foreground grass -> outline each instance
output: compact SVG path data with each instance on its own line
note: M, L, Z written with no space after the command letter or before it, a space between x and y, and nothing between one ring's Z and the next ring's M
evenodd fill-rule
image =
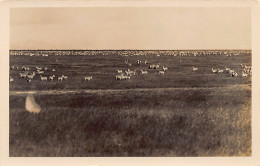
M251 91L241 88L229 90L219 88L215 90L190 90L159 91L157 90L137 93L129 91L112 93L98 93L90 94L86 93L69 95L35 95L36 100L43 110L40 114L31 114L25 111L24 104L26 96L10 96L10 156L127 156L247 156L251 155Z

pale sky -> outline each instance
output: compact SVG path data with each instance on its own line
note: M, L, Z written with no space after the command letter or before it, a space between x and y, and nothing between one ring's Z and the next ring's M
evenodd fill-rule
M10 11L10 49L251 49L251 13L250 8L242 7L238 8L224 7L181 7L158 7L154 8L150 7L117 7L85 7L83 8L12 8Z

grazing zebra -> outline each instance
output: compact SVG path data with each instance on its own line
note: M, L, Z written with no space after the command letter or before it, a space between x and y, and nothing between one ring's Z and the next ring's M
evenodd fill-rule
M116 80L121 80L122 79L122 75L117 75L115 76Z
M163 71L159 71L159 75L164 75L165 72Z
M238 74L235 72L231 72L230 75L232 77L237 77Z
M154 63L153 65L149 65L149 68L152 69L158 69L160 66L160 64L156 64L156 66Z
M140 60L137 60L137 63L138 65L142 63L141 62Z
M42 70L44 69L41 67L36 66L37 71Z
M225 66L225 70L228 71L231 69L226 67Z
M63 79L66 80L68 79L68 76L66 76L62 75Z
M19 73L21 78L25 78L28 74L28 72L24 72L26 73Z
M141 73L142 75L147 74L149 73L147 71L143 71L141 68Z
M192 70L194 71L198 71L198 68L193 66Z
M130 79L130 76L121 75L117 75L115 76L116 80L129 79Z
M126 70L125 69L125 73L128 75L131 75L130 71L128 70L130 69ZM121 73L121 75L122 75L122 74Z
M218 73L223 73L223 70L221 69L217 69L218 71Z
M22 70L27 71L31 70L30 69L29 67L22 66Z
M37 70L38 74L44 74L44 71Z
M252 67L245 65L244 66L245 69L250 69Z
M47 81L47 77L44 77L40 75L41 81Z
M28 79L33 79L34 75L27 75Z
M242 77L247 77L249 75L246 73L242 72Z
M52 82L54 79L55 75L51 75L53 76L49 76L49 78Z
M219 71L217 69L213 69L212 67L212 73L217 73Z
M168 70L168 68L163 66L163 70L164 72Z
M94 78L91 76L85 76L84 79L85 81L89 81Z
M13 79L10 75L9 81L12 82L14 81L14 77Z
M235 73L235 71L230 69L229 72L229 74L234 73Z
M61 76L62 77L58 77L58 81L63 81L63 77Z
M121 75L121 79L126 79L124 80L129 79L130 79L130 76Z

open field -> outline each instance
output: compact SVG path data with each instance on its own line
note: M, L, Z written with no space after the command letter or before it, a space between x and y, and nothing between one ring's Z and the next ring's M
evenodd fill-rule
M10 75L14 78L14 82L10 83L10 90L40 90L63 89L115 89L138 88L151 88L174 87L220 87L228 85L251 84L251 77L243 78L241 75L243 68L239 65L242 64L251 65L251 56L247 54L240 54L242 55L228 57L218 55L214 55L194 57L185 57L166 55L162 55L158 57L154 55L149 55L126 57L118 55L106 55L76 56L74 55L66 56L32 57L28 56L11 56L10 61L10 66L14 65L19 66L19 70L14 69L10 71ZM56 75L55 81L42 82L39 75L37 73L34 79L29 83L24 79L20 79L19 73L22 72L21 68L23 65L31 68L30 72L36 71L35 66L39 66L48 67L48 71L41 75L45 76ZM130 80L116 80L115 77L118 69L124 70L128 69L137 71L137 75L132 76ZM224 69L225 66L230 68L238 72L239 76L235 78L230 76L225 72L222 74L213 74L210 68L217 68ZM160 62L160 66L167 66L168 69L163 76L158 75L158 70L148 68L150 64L156 64ZM63 75L68 75L68 80L61 82L57 81L57 77ZM84 81L84 76L93 76L93 80L86 82ZM147 70L149 74L145 75L140 75L140 69ZM135 62L140 59L143 63L146 59L149 64L142 63L139 65ZM132 64L131 68L123 62L127 60ZM192 66L199 67L198 71L194 72L192 70ZM55 72L50 71L54 68Z
M242 69L240 64L245 64L251 66L251 55L247 54L229 57L216 55L193 57L187 57L164 55L159 56L149 55L127 57L116 55L105 55L81 56L77 55L40 57L20 56L10 56L10 65L21 66L29 66L33 69L36 65L45 66L49 69L56 68L55 75L68 75L68 80L60 82L56 80L52 81L42 82L37 74L31 83L19 77L20 70L10 69L10 75L15 79L10 84L10 108L9 117L10 133L9 138L10 144L10 156L140 156L251 156L251 76L245 77L241 76ZM31 114L25 110L25 99L29 91L34 93L36 102L41 106L42 110L39 114ZM138 75L132 76L130 80L116 80L117 69L129 69L138 71ZM169 67L164 76L158 75L158 70L148 68L148 64L137 65L136 60L147 61L151 64L158 64ZM231 77L225 72L221 74L213 74L210 68L218 68L222 69L226 66L238 72L238 77ZM83 76L93 76L93 80L85 82ZM140 75L140 68L148 71L148 75ZM128 59L132 66L128 66L123 62ZM192 66L198 67L198 71L192 72ZM54 73L47 70L46 77Z

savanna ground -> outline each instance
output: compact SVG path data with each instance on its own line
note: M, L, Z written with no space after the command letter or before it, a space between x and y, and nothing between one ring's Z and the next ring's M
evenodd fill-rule
M29 83L24 79L18 79L20 70L10 70L10 75L15 79L10 84L10 108L9 112L10 136L10 156L251 156L251 76L244 79L241 75L242 69L240 63L251 65L251 55L243 55L227 57L214 55L195 57L177 57L162 55L160 57L148 55L144 56L126 57L115 55L101 56L54 56L44 57L10 56L10 65L21 66L30 66L34 71L33 66L46 66L50 69L55 68L56 72L48 71L44 75L69 75L68 80L62 82L54 81L41 82L38 75ZM15 94L16 91L29 91L35 91L35 100L41 106L42 110L39 114L31 114L25 110L26 93ZM164 76L159 76L157 70L149 69L147 64L136 65L136 59L147 60L151 64L159 63L163 66L167 66L168 70ZM132 76L130 80L115 80L116 69L129 69L139 72L137 76ZM211 68L223 68L227 66L239 73L239 77L230 77L226 74L212 74ZM51 89L63 91L76 90L75 92L62 93L52 93ZM93 76L93 80L85 82L82 76ZM148 75L144 76L140 75L140 69L148 70ZM133 64L130 68L124 62L127 58ZM83 92L88 89L102 89L99 91ZM197 72L192 72L192 66L200 68ZM50 89L50 93L36 93L44 91L48 92ZM106 89L116 89L110 91Z

